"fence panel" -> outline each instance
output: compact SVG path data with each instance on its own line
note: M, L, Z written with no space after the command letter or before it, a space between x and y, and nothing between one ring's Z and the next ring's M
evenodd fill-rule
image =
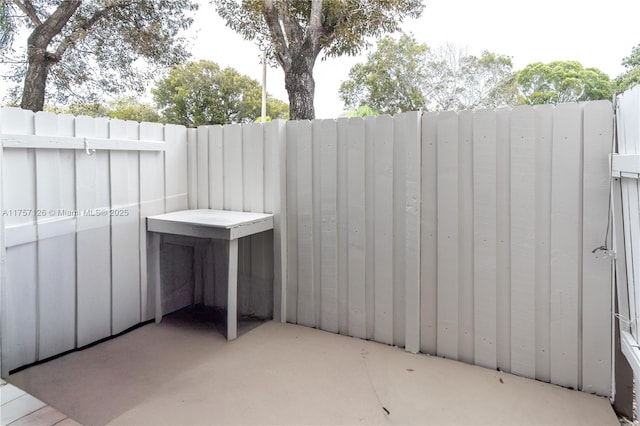
M497 248L496 233L497 222L496 213L497 204L496 197L497 180L496 175L496 114L492 111L482 111L475 114L473 125L473 139L474 221L473 235L474 247L473 259L474 271L474 346L475 364L495 369L497 365L497 358L496 335L497 331L496 308L496 252Z
M614 201L614 240L617 260L616 267L618 307L621 349L634 372L634 380L617 384L617 390L627 393L628 398L633 397L627 388L635 381L635 395L640 394L640 350L638 349L639 335L638 325L640 309L640 231L640 158L640 86L637 86L617 97L617 117L618 155L612 159L612 172L615 177L613 197ZM636 418L640 415L636 405ZM626 158L624 162L617 162Z
M393 237L393 187L394 175L393 152L394 148L393 127L393 120L389 115L377 117L374 146L374 167L377 172L373 175L374 191L374 206L373 215L375 233L371 236L374 240L374 284L375 288L374 309L374 340L388 344L393 344L393 282L394 278L393 259L394 242Z
M77 346L81 347L111 335L112 323L111 255L110 216L84 214L77 217L77 243L76 247L77 259ZM76 183L76 208L81 212L102 211L110 207L109 168L109 152L99 150L90 155L82 151L77 152L75 168ZM110 129L95 120L87 118L87 121L80 125L78 137L110 137ZM120 135L115 137L126 139L126 126Z
M536 246L535 253L535 306L536 378L543 381L550 381L550 250L551 228L551 173L553 129L553 113L554 107L550 105L535 106L535 169L536 177L535 190L536 220L535 241Z
M470 112L416 113L366 118L202 127L198 129L43 115L37 129L34 114L6 108L2 110L4 150L3 209L45 206L53 208L127 208L134 217L76 217L62 222L77 224L66 236L49 222L31 217L5 217L7 256L7 300L25 308L4 313L3 335L15 343L10 350L3 344L3 359L11 369L69 347L69 319L59 318L61 326L46 321L53 311L37 310L49 290L73 288L72 276L56 269L57 282L42 279L53 273L37 259L51 257L51 247L41 240L76 239L76 292L56 292L63 304L77 297L77 347L124 329L153 315L151 288L147 287L144 220L146 215L186 208L213 208L276 213L274 234L242 241L239 290L246 293L245 309L272 297L275 317L291 322L438 355L605 395L610 393L610 280L606 256L591 253L606 225L608 175L606 154L611 138L611 104L602 102ZM130 140L138 147L165 140L165 152L112 149L87 156L78 137ZM195 250L194 266L224 262L208 247ZM20 137L41 131L51 133L31 148L20 145ZM224 279L216 268L195 273L198 282ZM626 183L616 205L633 201L634 193ZM59 330L59 341L42 331L49 326ZM216 305L225 301L204 293L204 300ZM62 166L68 162L72 165L72 175ZM20 334L10 328L20 321Z
M511 279L511 373L531 378L535 378L535 219L536 215L535 194L536 181L535 158L535 111L530 106L516 107L511 114L511 143L510 147L511 217Z
M161 125L23 111L15 108L1 108L0 117L2 124L3 163L3 210L7 251L5 288L6 300L3 304L2 362L3 376L12 369L86 345L124 330L154 316L154 311L147 306L148 294L146 272L146 215L165 212L165 201L171 205L171 209L186 208L187 195L186 132L185 127L173 126L167 144L171 145L169 161L165 163L165 127ZM165 168L179 175L168 186L165 182Z
M50 150L36 150L36 199L37 213L35 217L37 224L38 242L37 246L38 262L37 272L38 280L38 304L39 308L38 323L38 359L43 359L74 348L75 344L76 287L75 276L75 231L76 221L74 217L52 214L61 210L75 210L75 193L73 185L74 153L67 150ZM51 113L41 112L35 114L35 133L50 136L73 136L73 117L66 115L57 116Z
M444 112L438 117L437 148L437 166L438 172L437 181L438 255L437 275L438 319L437 354L452 359L458 359L459 351L459 206L459 148L458 144L459 132L458 114L454 112Z
M3 331L2 358L3 377L11 369L37 361L38 322L37 301L37 238L34 214L29 213L36 210L35 153L32 149L13 149L3 151L3 213L5 229L6 261L5 266L6 272L2 322ZM30 111L25 111L13 108L2 108L2 131L6 134L29 135L34 134L34 114ZM19 309L10 309L10 307L19 307Z

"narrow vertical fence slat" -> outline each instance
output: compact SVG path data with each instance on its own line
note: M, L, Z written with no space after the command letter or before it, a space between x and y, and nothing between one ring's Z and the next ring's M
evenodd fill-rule
M473 168L474 190L473 194L474 238L474 252L473 256L474 278L474 364L489 368L495 369L497 365L496 270L496 230L497 226L496 209L496 160L497 156L496 137L496 111L485 110L474 113L473 126Z
M394 196L393 205L394 239L392 256L393 262L393 344L400 347L405 347L405 323L406 317L405 281L406 219L405 211L406 177L406 143L407 132L406 125L407 121L406 114L401 114L393 117L394 144L393 161L394 177L393 186Z
M536 379L548 382L550 378L550 276L551 186L552 145L553 133L553 114L554 106L550 105L535 106L535 138L536 173L535 196L535 219L536 223L535 240L536 247L535 252L535 304L536 308L535 319L535 333L536 351L535 355L536 369Z
M420 122L421 114L417 112L406 113L407 127L405 153L405 171L406 175L405 200L405 299L405 350L416 353L420 350L420 342L421 284L420 277L421 255L421 226L420 222L421 216L421 141Z
M321 233L321 195L320 191L321 143L322 138L321 127L323 120L315 120L311 122L312 139L311 143L312 159L312 228L314 239L312 273L313 281L314 319L315 327L322 329L322 288L323 284L321 280L321 257L324 242Z
M188 175L187 168L188 164L187 139L187 129L183 126L169 124L165 126L165 173L166 179L165 178L166 212L170 212L184 210L188 209Z
M473 111L461 111L458 117L459 128L458 132L459 180L459 211L459 279L458 283L459 287L459 350L458 359L468 363L474 363L474 305L473 258L473 164Z
M6 309L2 316L2 368L3 378L11 369L36 361L37 331L37 274L37 263L35 217L31 215L9 214L4 216L5 236L7 246L6 253L5 292L3 305ZM36 209L35 156L34 150L26 149L5 149L3 153L3 208L9 212L18 209ZM2 132L14 134L34 134L34 112L13 108L3 107L0 111L2 115ZM24 232L28 238L26 244L21 236Z
M348 225L348 189L347 191L348 179L347 171L348 163L348 137L349 119L345 118L341 118L337 120L338 133L337 146L337 202L338 214L337 218L338 250L338 315L339 333L345 335L349 334L348 285L348 264L347 260L348 252L348 237L347 233Z
M335 120L324 120L320 122L318 139L313 140L319 145L320 155L319 173L320 177L320 240L321 244L320 259L320 305L321 309L320 326L323 330L330 331L335 333L339 332L338 313L338 253L337 242L338 238L337 225L337 125Z
M209 147L208 151L209 157L208 165L209 171L209 208L221 210L224 208L224 164L223 141L223 127L219 125L208 126L208 133Z
M274 319L282 322L286 322L287 287L288 283L287 274L287 200L287 167L285 121L277 120L265 124L265 159L270 158L267 162L271 164L266 173L265 180L272 181L271 191L266 191L265 205L271 198L272 207L267 207L267 211L271 211L274 215L274 229L273 248L274 252L273 311ZM267 175L270 171L272 176Z
M197 150L198 146L197 139L197 129L193 128L187 128L187 173L188 195L188 209L196 209L198 205L198 171L197 167L198 165Z
M511 230L510 234L511 250L511 373L531 378L535 378L535 269L535 229L536 211L535 206L536 178L535 161L536 157L535 112L531 106L520 106L513 110L511 116L511 173L510 177L511 187Z
M142 321L152 320L155 316L155 287L148 286L147 273L147 244L146 217L153 215L165 213L165 168L163 152L141 151L139 155L140 165L140 191L140 272L141 276L140 283L140 316ZM139 124L139 137L144 140L165 141L164 126L158 123L144 123Z
M264 143L263 126L259 123L246 124L242 127L243 149L243 183L244 187L243 194L243 202L245 211L264 213Z
M582 118L581 109L577 104L562 104L555 107L554 115L552 178L551 233L551 341L551 379L553 383L574 388L578 387L579 379L579 335L578 330L579 316L581 265L581 229L582 224L581 211L581 122Z
M140 239L131 237L141 235L140 209L139 205L140 195L140 161L138 152L124 151L111 151L109 160L110 174L110 193L111 207L115 214L111 218L111 263L112 285L112 329L114 333L127 329L140 321ZM121 134L126 137L137 136L137 124L113 119L110 123L110 130L113 135Z
M506 108L497 110L496 132L496 148L497 152L496 163L496 216L497 220L496 239L497 243L496 256L496 289L497 349L497 367L503 371L511 372L511 333L510 329L511 319L510 303L511 299L510 272L510 120L511 110Z
M74 153L68 150L40 149L36 151L36 195L38 243L38 273L38 359L41 360L71 349L75 348L75 309L76 305L75 258L75 218L63 212L75 209L74 176ZM40 112L35 115L35 134L55 136L73 136L73 116Z
M454 112L443 112L438 116L437 131L437 165L438 169L437 186L437 206L438 228L437 232L438 250L437 283L438 316L437 355L453 359L458 359L459 351L458 345L459 319L459 289L458 285L459 275L459 199L458 195L459 181L458 128L458 115Z
M286 128L286 154L287 162L286 185L287 227L287 276L286 299L286 314L287 322L297 323L298 289L298 194L297 182L298 162L297 148L298 150L298 129L301 123L296 121L287 123Z
M437 354L437 264L438 260L437 243L437 121L438 113L429 112L422 116L422 186L421 237L421 352L432 354Z
M368 340L373 339L374 335L375 311L374 254L375 217L374 204L374 178L375 172L374 157L376 130L376 117L366 117L365 122L365 212L365 287L366 336Z
M199 126L196 131L196 145L197 159L196 157L197 169L196 175L197 183L197 208L201 209L205 209L209 208L209 155L209 134L207 126Z
M612 148L612 107L610 101L583 103L584 164L583 169L583 248L582 253L583 259L582 284L583 288L582 347L582 367L583 377L581 390L602 395L609 395L611 391L611 345L606 343L612 342L611 325L612 317L611 282L611 257L604 251L591 252L606 243L605 238L607 232L608 206L610 186L609 165L606 160Z
M297 324L315 327L315 312L316 308L314 286L316 285L313 274L314 266L313 199L313 167L312 144L312 126L310 121L299 121L297 129L295 142L296 146L296 155L297 171L296 177L297 189L297 277L298 281L297 304Z
M223 126L223 148L224 170L224 201L223 206L225 210L230 210L243 211L244 207L243 200L243 178L242 127L236 124Z
M348 268L348 287L349 335L355 337L366 338L366 296L365 281L366 267L365 262L366 236L365 187L365 130L364 121L360 118L353 118L348 120L347 173L347 183L348 203L347 207L348 233L348 248L347 252Z
M111 221L109 215L91 216L79 215L76 222L77 290L77 346L81 347L111 335L112 318L111 241ZM109 153L99 150L89 156L83 151L76 152L75 176L76 208L80 211L92 211L110 209L110 184ZM126 130L124 125L120 134L115 133L108 127L96 120L86 117L77 117L75 136L80 137L126 138Z
M374 304L375 308L374 327L374 340L380 342L388 344L393 344L393 247L394 240L393 235L393 193L394 165L393 158L394 144L393 119L387 115L377 116L374 146L374 159L376 172L373 177L374 181L374 222L375 233L371 236L374 240L374 279L375 293Z

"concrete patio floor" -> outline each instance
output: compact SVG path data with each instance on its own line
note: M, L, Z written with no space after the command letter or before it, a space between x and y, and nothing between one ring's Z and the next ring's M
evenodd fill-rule
M226 342L219 328L209 322L194 320L187 315L166 316L161 324L149 324L117 338L11 375L9 381L84 425L285 424L336 424L505 425L553 424L558 425L619 425L608 399L432 356L410 354L398 348L294 325L268 322L246 332L236 341Z

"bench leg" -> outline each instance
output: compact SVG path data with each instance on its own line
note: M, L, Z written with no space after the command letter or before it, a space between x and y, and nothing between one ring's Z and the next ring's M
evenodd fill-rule
M228 276L227 308L227 340L234 340L237 336L237 288L238 266L238 239L229 240L229 253Z
M150 231L148 240L149 244L147 255L148 263L148 280L149 286L153 286L155 289L155 322L158 323L162 320L162 293L160 271L160 242L161 236L157 233Z

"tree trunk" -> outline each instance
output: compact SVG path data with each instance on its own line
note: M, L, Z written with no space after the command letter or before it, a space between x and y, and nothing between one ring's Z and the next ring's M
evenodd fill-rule
M304 59L294 62L290 68L285 74L285 87L288 93L289 99L290 120L302 120L307 119L311 120L315 118L314 99L315 84L312 67L307 66L306 61Z
M35 111L42 111L44 106L46 83L49 70L49 64L46 55L46 48L38 48L30 46L28 54L28 67L25 78L21 103L20 108Z

